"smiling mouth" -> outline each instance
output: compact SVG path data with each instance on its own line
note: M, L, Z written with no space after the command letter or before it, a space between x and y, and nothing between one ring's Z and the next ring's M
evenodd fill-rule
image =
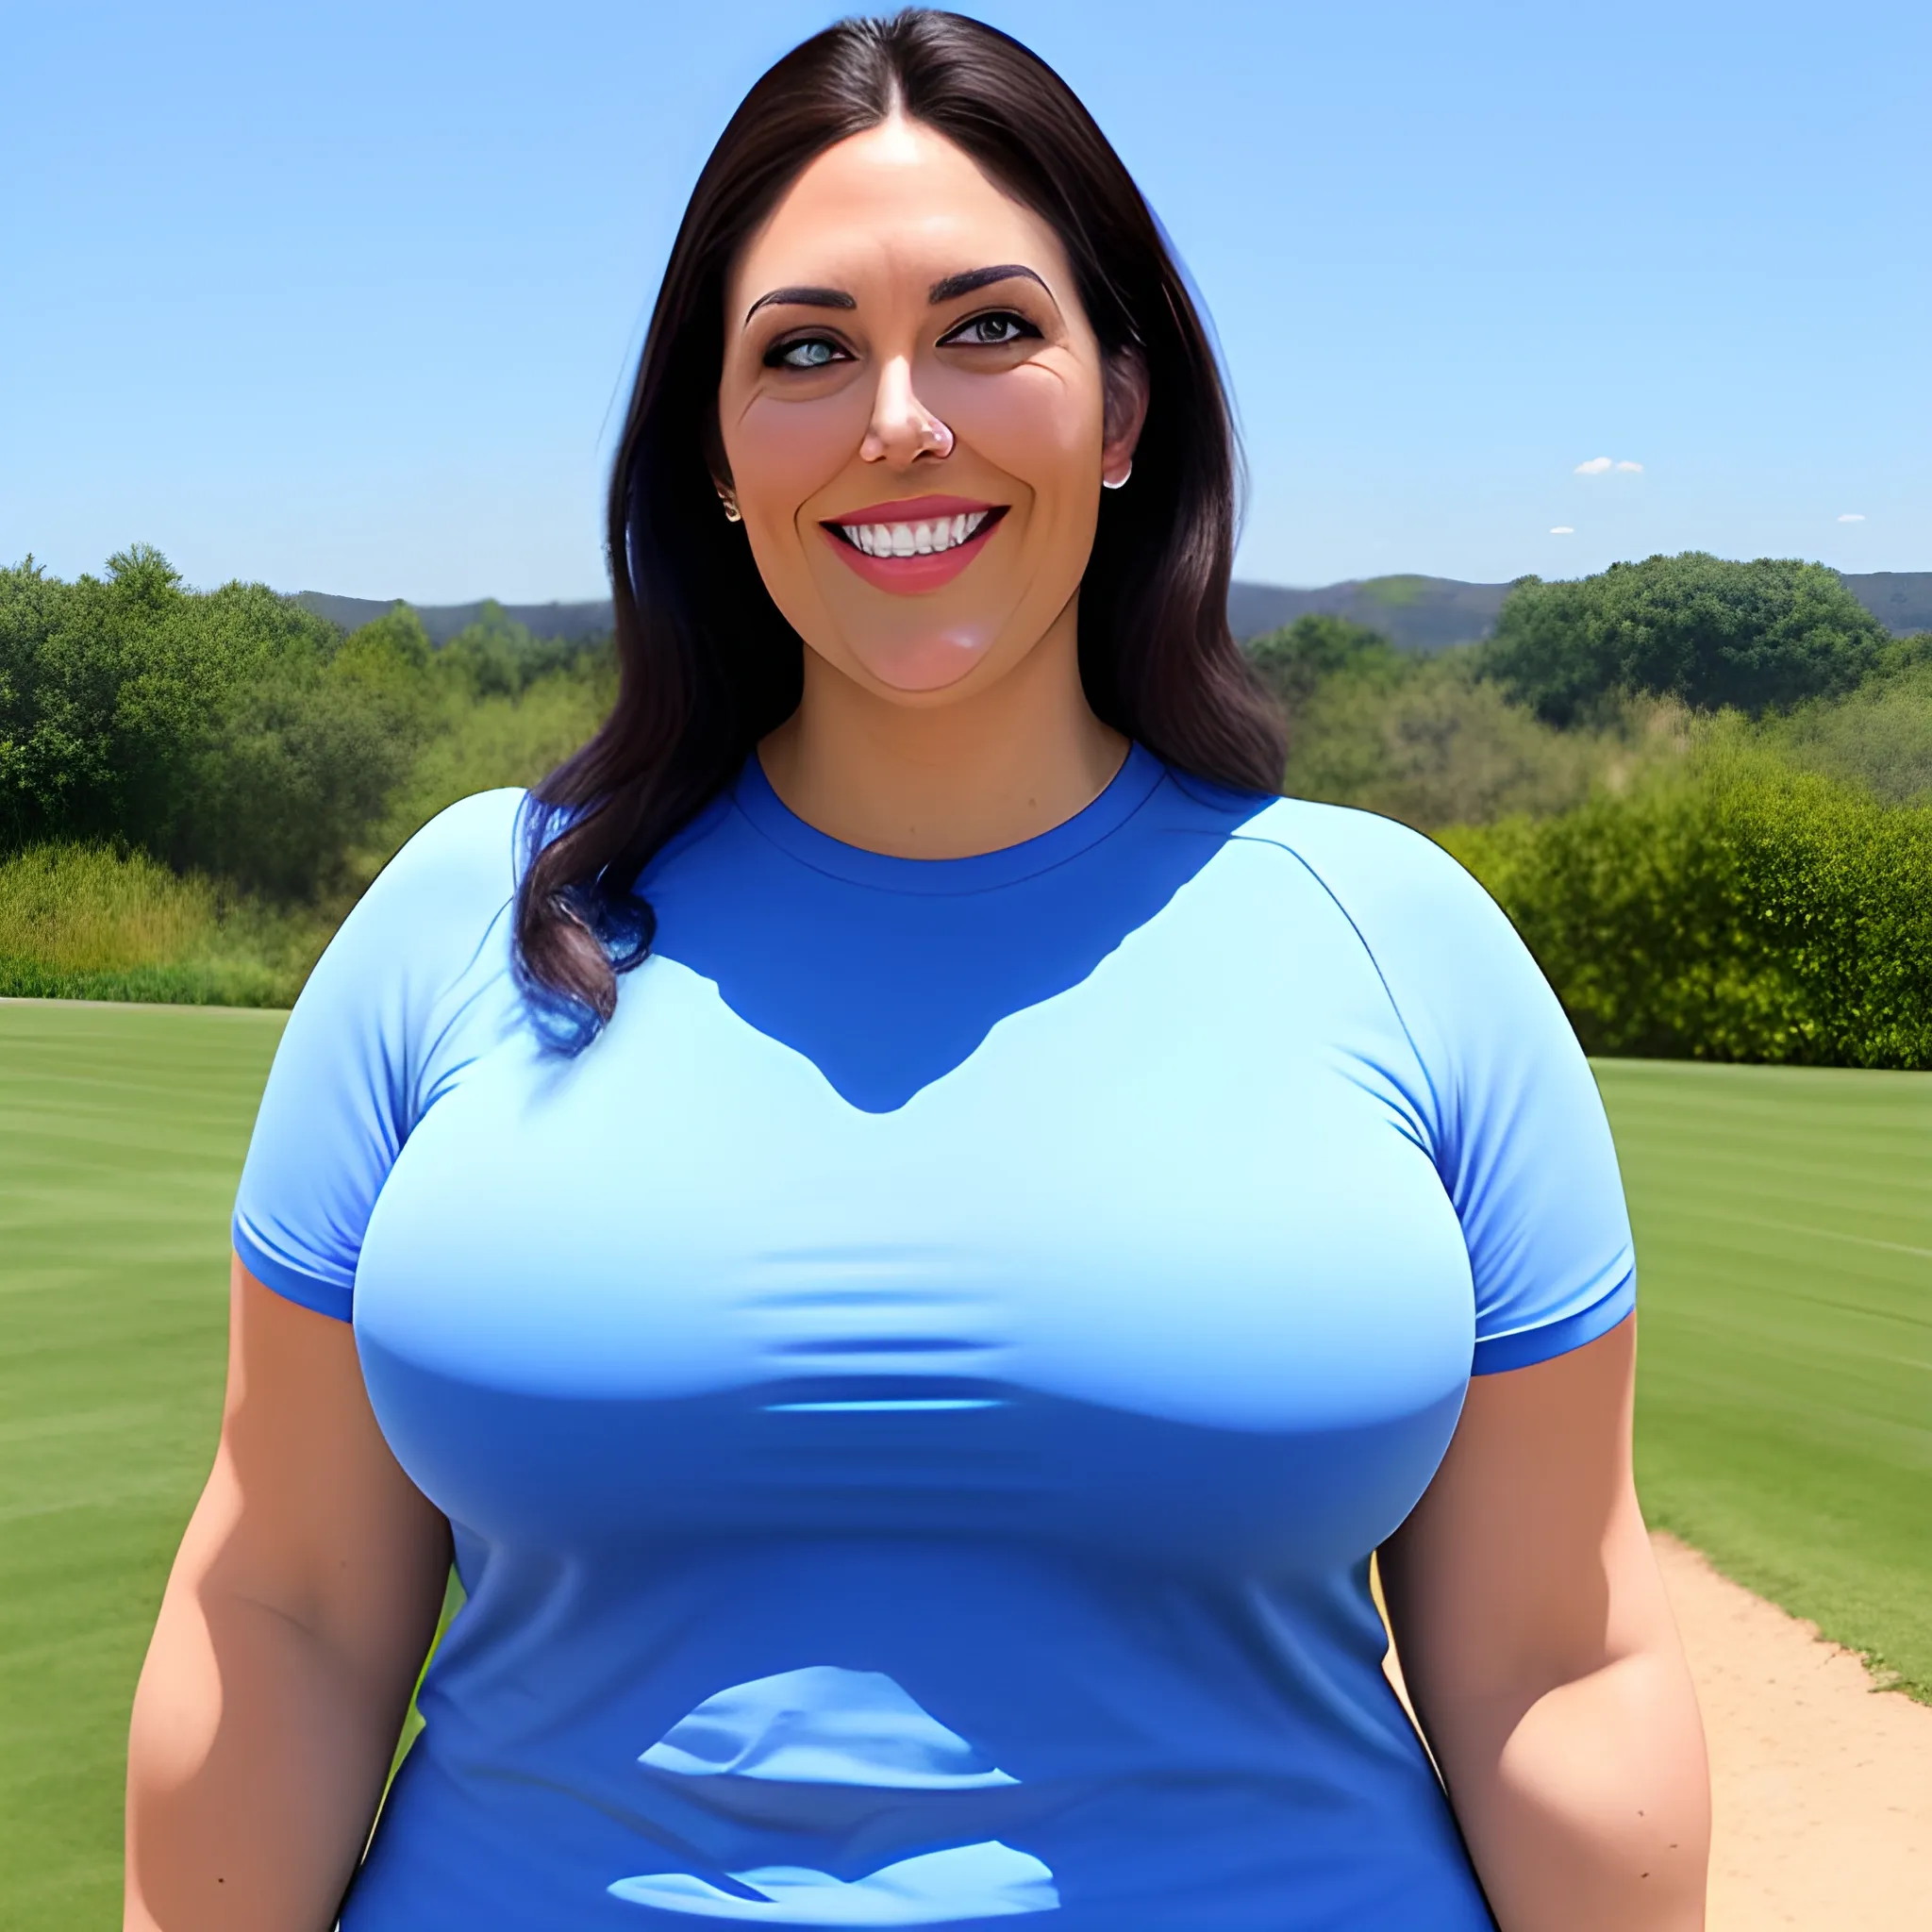
M966 545L1007 513L1003 505L941 516L896 521L871 518L848 523L829 519L824 526L838 539L871 558L892 559L941 555Z

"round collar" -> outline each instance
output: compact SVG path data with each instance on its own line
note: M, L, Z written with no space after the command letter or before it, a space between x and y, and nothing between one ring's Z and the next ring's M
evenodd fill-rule
M754 750L731 789L731 800L760 833L800 862L827 874L880 890L907 893L963 893L996 889L1043 873L1089 850L1119 828L1146 802L1166 774L1158 757L1135 741L1116 774L1086 808L1045 832L1013 845L958 858L923 859L881 854L839 841L807 824L778 799Z

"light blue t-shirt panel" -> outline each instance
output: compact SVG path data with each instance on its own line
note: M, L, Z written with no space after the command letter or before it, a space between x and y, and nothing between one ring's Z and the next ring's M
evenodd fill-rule
M1049 1912L1062 1932L1490 1925L1441 1790L1384 1678L1366 1557L1414 1507L1450 1439L1471 1371L1538 1359L1604 1333L1630 1306L1628 1231L1594 1084L1545 986L1481 891L1424 840L1364 815L1213 791L1138 753L1090 810L1024 848L931 867L841 848L788 815L754 766L659 857L644 882L659 928L605 1034L575 1061L548 1053L525 1021L508 950L519 795L467 800L418 836L353 913L289 1023L237 1203L237 1247L271 1288L353 1320L373 1409L403 1468L451 1521L468 1600L422 1687L425 1720L343 1917L347 1932L734 1920L819 1925L957 1924Z
M1384 989L1402 1041L1374 1072L1398 1091L1457 1214L1470 1257L1474 1300L1474 1374L1516 1368L1576 1348L1620 1322L1635 1302L1633 1257L1614 1151L1593 1080L1554 995L1494 903L1434 843L1374 815L1286 799L1237 815L1207 793L1218 850L1200 872L1241 873L1240 893L1266 902L1267 869L1238 865L1242 847L1264 846L1320 886ZM408 1133L477 1058L512 1043L534 1060L508 953L522 792L503 791L463 800L425 828L373 885L325 955L291 1018L260 1110L236 1208L235 1246L258 1279L302 1305L347 1320L367 1221ZM709 844L759 845L758 820L781 810L756 771L679 843L672 858L700 874ZM1229 975L1254 988L1280 962L1250 947L1199 959L1200 998L1212 1001ZM796 891L832 883L785 853L779 881ZM877 988L843 989L856 1008L849 1024L863 1033ZM784 972L810 976L810 954L766 946ZM859 891L858 913L902 905L889 893ZM758 951L755 928L724 935L726 952ZM1186 920L1184 893L1159 906L1153 918ZM1144 1054L1145 1039L1121 1039L1111 1050Z

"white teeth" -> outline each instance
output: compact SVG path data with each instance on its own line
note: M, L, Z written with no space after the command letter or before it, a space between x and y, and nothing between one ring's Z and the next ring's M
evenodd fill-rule
M914 523L841 525L841 532L865 555L883 558L901 558L942 552L960 545L976 533L991 512L981 511Z

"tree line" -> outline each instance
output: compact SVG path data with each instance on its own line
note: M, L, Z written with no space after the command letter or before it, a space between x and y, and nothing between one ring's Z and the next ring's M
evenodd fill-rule
M494 610L437 650L407 606L349 635L262 586L232 583L208 592L191 591L159 551L139 544L111 558L103 574L62 582L28 560L0 573L0 855L58 841L135 847L181 872L202 872L282 903L310 900L344 885L433 742L458 729L462 714L491 700L510 700L596 656L597 646L541 642Z
M1438 837L1491 889L1540 960L1588 1049L1601 1053L1899 1068L1932 1068L1932 635L1894 640L1824 567L1785 559L1735 562L1695 553L1619 565L1580 581L1516 584L1488 644L1426 659L1403 656L1375 632L1331 618L1307 618L1256 646L1256 661L1291 713L1288 791L1385 810Z
M1486 882L1524 934L1592 1051L1932 1067L1932 637L1893 640L1824 567L1783 558L1736 562L1693 553L1622 564L1582 580L1515 584L1488 643L1421 657L1350 621L1313 615L1251 645L1253 660L1291 718L1285 791L1387 812L1440 839ZM391 852L441 805L492 784L532 782L591 733L614 690L608 641L541 641L495 608L439 648L406 605L348 634L258 584L190 591L161 554L139 544L69 583L27 561L0 573L0 991L284 1002L348 905Z

